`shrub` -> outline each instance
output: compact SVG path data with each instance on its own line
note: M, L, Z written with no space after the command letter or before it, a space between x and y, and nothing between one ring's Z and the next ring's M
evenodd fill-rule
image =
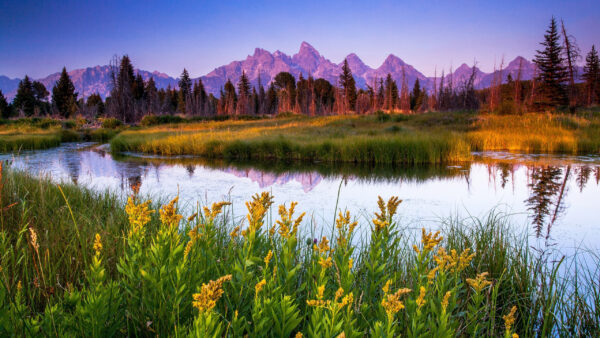
M115 129L121 126L123 124L122 123L119 119L113 118L103 118L105 119L101 119L101 127L107 129Z

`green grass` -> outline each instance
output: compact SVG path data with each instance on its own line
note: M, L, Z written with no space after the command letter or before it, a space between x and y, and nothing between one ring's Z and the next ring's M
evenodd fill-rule
M447 218L441 225L443 240L433 242L431 251L424 246L428 241L406 226L395 222L395 200L383 203L373 221L359 224L360 231L351 231L353 218L338 217L337 225L316 225L330 238L326 249L322 237L302 230L314 228L307 216L298 232L293 231L297 216L288 207L271 207L269 194L256 195L248 204L248 220L232 219L229 206L178 218L175 201L142 221L142 198L130 204L126 214L118 197L107 193L94 193L69 183L59 187L49 180L6 169L2 171L0 205L0 336L176 336L290 336L300 332L307 336L336 336L342 332L349 336L505 336L515 332L523 336L597 336L600 332L598 256L591 253L566 259L550 252L539 253L528 248L527 237L510 226L510 219L492 212L487 218ZM459 253L475 252L455 271L435 261L438 248ZM486 279L493 283L478 291L466 281L482 272L488 272ZM382 300L403 302L404 308L387 315ZM507 330L503 317L515 307L515 323ZM398 299L388 298L400 288L412 289ZM193 305L194 295L204 295L206 300ZM102 247L94 246L96 232L101 239ZM311 306L309 300L323 301L322 306ZM221 284L209 282L229 275ZM419 303L422 286L424 303ZM448 291L447 305L442 301Z
M221 158L229 160L290 160L311 162L389 164L445 163L469 160L471 151L503 150L530 153L560 153L577 154L600 153L600 113L589 111L577 115L555 114L487 115L470 112L437 112L413 115L391 115L381 114L368 116L292 117L251 121L231 121L172 124L126 131L121 133L110 142L113 152L141 152L168 156L177 155L195 155L207 158Z
M106 143L118 133L120 129L110 128L95 128L91 129L81 128L77 129L76 123L72 121L62 121L46 118L42 119L38 118L29 118L31 119L7 120L0 120L0 152L16 152L28 150L41 150L60 146L64 142L90 141L95 142Z
M197 155L209 158L222 158L232 160L271 160L275 159L309 161L383 164L398 163L437 163L468 160L470 156L467 144L453 132L440 130L434 133L423 132L414 127L399 127L399 123L393 121L381 122L374 116L363 117L357 116L334 116L317 118L299 117L254 121L236 121L214 122L155 127L121 133L111 141L111 148L116 152L136 151L164 155Z

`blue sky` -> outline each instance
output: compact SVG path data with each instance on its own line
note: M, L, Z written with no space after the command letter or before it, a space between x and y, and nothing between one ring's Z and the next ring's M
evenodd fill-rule
M0 75L22 77L26 74L36 78L58 71L65 65L68 69L107 64L114 54L129 54L136 67L147 70L158 70L177 77L185 66L193 77L204 75L220 65L244 58L258 47L273 51L278 49L291 55L297 51L302 41L308 41L328 59L338 63L348 54L354 52L369 66L378 67L391 52L427 75L432 76L434 69L457 67L464 62L471 64L475 58L483 71L491 71L495 60L511 60L519 54L532 59L552 15L563 19L570 33L576 37L583 54L587 53L593 44L600 45L600 5L599 1L366 1L233 1L99 1L95 2L73 1L0 1Z

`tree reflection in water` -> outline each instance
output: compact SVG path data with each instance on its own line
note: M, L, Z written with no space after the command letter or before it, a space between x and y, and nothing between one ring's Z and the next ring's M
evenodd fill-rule
M565 210L564 202L568 189L566 184L569 178L571 170L571 166L569 165L565 168L561 168L553 166L533 167L531 172L530 181L528 185L531 190L530 196L525 202L532 214L530 215L537 237L541 237L545 224L546 230L545 239L549 238L551 228L558 218Z

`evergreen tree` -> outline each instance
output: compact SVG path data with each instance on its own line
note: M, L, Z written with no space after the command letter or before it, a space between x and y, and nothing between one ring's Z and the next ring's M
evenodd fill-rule
M251 88L250 82L247 76L243 70L238 83L238 94L240 98L243 97L249 97Z
M582 76L585 81L586 89L586 96L587 104L590 105L597 102L597 99L600 93L600 62L599 57L594 45L592 45L591 51L587 54L586 59L586 63L584 67L584 72Z
M350 68L346 58L342 67L342 72L340 75L340 84L344 90L344 98L346 102L346 108L351 111L355 111L356 107L357 93L356 84L354 79Z
M9 106L7 100L1 90L0 91L0 117L6 119L10 117L10 113Z
M60 78L54 86L52 90L52 100L53 104L56 108L60 116L64 118L68 118L74 111L74 106L76 102L77 93L75 93L75 88L67 72L65 67L63 67Z
M269 114L273 114L277 112L278 108L277 92L275 89L275 84L273 83L272 82L268 89L266 94L265 113Z
M49 95L49 93L45 86L40 82L36 81L35 80L32 84L33 93L37 101L43 101L43 102L47 101L47 99Z
M415 81L412 92L410 96L410 109L413 111L418 111L422 104L423 95L421 89L419 80L418 77Z
M192 85L191 80L188 73L186 69L184 68L179 81L178 109L179 112L183 114L187 114L188 101L191 95Z
M133 96L135 100L139 100L143 99L144 95L144 88L145 86L144 81L141 75L141 74L138 73L135 77L132 87Z
M224 93L221 97L224 103L224 113L229 115L233 115L236 110L237 97L235 87L229 79L228 79L224 87Z
M385 109L391 112L395 109L398 101L398 88L396 83L389 72L385 81L385 92L384 105Z
M153 77L150 77L146 83L144 89L144 100L146 107L148 113L155 114L159 113L160 109L160 95L156 87Z
M541 83L541 105L546 106L555 106L564 105L568 102L564 83L567 78L567 71L564 65L564 59L562 55L562 48L560 42L560 37L556 21L554 17L552 17L550 25L544 36L544 40L541 44L545 48L542 50L538 50L534 60L540 72L538 79Z
M259 73L258 80L258 85L259 89L258 93L259 109L258 113L262 115L266 113L265 108L266 98L266 94L264 86L262 84L260 75Z
M26 116L31 116L34 114L36 101L33 91L33 87L30 78L26 75L24 79L20 81L18 86L17 93L13 102L14 107L18 110L22 112Z

